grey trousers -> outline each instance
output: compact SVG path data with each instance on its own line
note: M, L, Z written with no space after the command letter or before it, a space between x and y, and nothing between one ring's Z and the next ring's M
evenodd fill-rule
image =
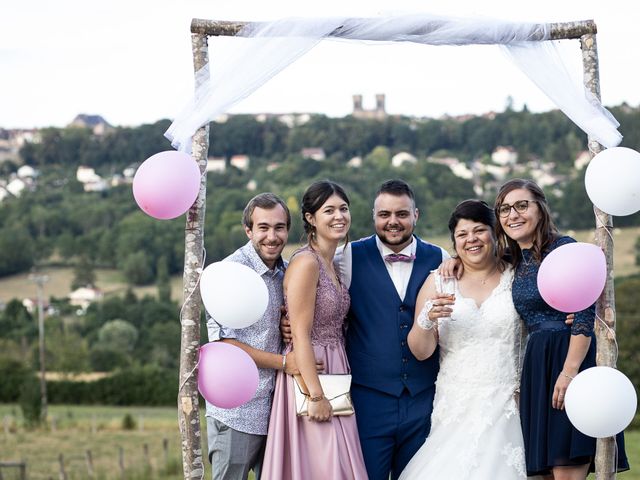
M206 417L207 423L208 453L212 468L212 480L247 480L249 471L253 469L256 480L260 479L261 470L266 442L266 435L256 435L238 431L211 417Z

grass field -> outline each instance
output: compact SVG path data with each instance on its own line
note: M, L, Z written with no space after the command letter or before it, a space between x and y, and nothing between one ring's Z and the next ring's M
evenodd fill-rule
M49 429L26 430L22 428L19 408L12 405L0 405L0 417L4 419L5 430L0 435L0 462L26 460L28 480L42 480L60 477L59 454L63 454L65 470L70 480L89 478L86 453L90 449L96 478L107 480L121 478L119 451L122 447L126 479L178 479L182 477L180 437L177 418L177 410L173 408L80 406L49 406ZM132 430L123 430L123 419L128 413L136 424ZM2 471L4 480L19 478L10 476L10 470ZM210 478L210 469L207 465L204 478ZM12 419L7 434L6 427L7 417ZM203 433L206 428L203 417L202 425ZM145 444L148 452L148 462L145 454Z
M59 477L59 455L63 454L65 470L70 480L89 478L86 463L86 451L91 450L97 479L109 480L121 478L118 455L119 449L123 449L126 478L130 480L162 479L163 480L182 479L180 439L176 408L114 407L92 406L50 406L50 416L55 417L55 430L26 430L22 428L19 408L13 405L0 405L0 418L12 418L9 432L2 432L0 439L0 461L26 460L29 480L46 480ZM623 480L640 480L640 431L626 432L626 449L632 470L618 475ZM201 415L201 424L205 462L205 479L211 479L210 467L206 459L206 423ZM137 425L133 430L123 430L122 424L125 414L130 414ZM150 466L145 476L146 463L144 452L145 443L148 447ZM7 470L2 472L4 480L12 480L19 477ZM165 455L163 439L168 441L168 450Z

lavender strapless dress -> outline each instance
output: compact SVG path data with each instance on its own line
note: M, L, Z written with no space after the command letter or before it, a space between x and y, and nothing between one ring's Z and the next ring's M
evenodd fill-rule
M354 415L334 417L328 422L314 422L305 417L298 417L295 412L293 377L279 370L277 375L261 480L311 480L318 479L355 480L368 479L362 454ZM320 267L320 272L316 295L315 314L311 334L311 340L316 358L324 361L326 373L349 373L350 369L344 347L344 322L350 303L348 290L342 285L336 286L332 281L322 262L318 259ZM306 247L298 251L310 250Z

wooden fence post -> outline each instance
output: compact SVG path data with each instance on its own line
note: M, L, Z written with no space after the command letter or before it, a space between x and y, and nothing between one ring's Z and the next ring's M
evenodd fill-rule
M4 435L9 436L11 432L11 424L13 423L12 418L10 415L6 415L3 417L3 421Z
M26 461L22 460L18 462L0 462L0 480L3 480L3 476L2 471L3 468L19 468L19 474L20 480L26 480Z
M87 468L87 472L89 477L94 478L95 475L94 470L91 450L86 450L85 455Z
M124 452L123 447L119 447L118 457L118 461L121 478L125 479L125 473L124 456Z
M143 456L145 464L145 469L150 470L151 470L151 464L149 454L149 448L147 443L143 443Z
M60 453L58 457L59 465L59 479L62 480L68 480L64 465L64 457L62 453Z
M164 459L164 463L165 467L167 467L169 462L168 441L168 439L167 438L163 438L163 447Z

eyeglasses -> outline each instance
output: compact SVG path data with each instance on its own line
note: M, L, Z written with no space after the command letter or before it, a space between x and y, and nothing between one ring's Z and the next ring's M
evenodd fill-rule
M529 204L531 202L536 202L536 200L520 200L515 202L515 203L511 205L505 203L500 205L496 210L500 217L507 217L510 213L513 208L518 214L522 214L528 210Z

